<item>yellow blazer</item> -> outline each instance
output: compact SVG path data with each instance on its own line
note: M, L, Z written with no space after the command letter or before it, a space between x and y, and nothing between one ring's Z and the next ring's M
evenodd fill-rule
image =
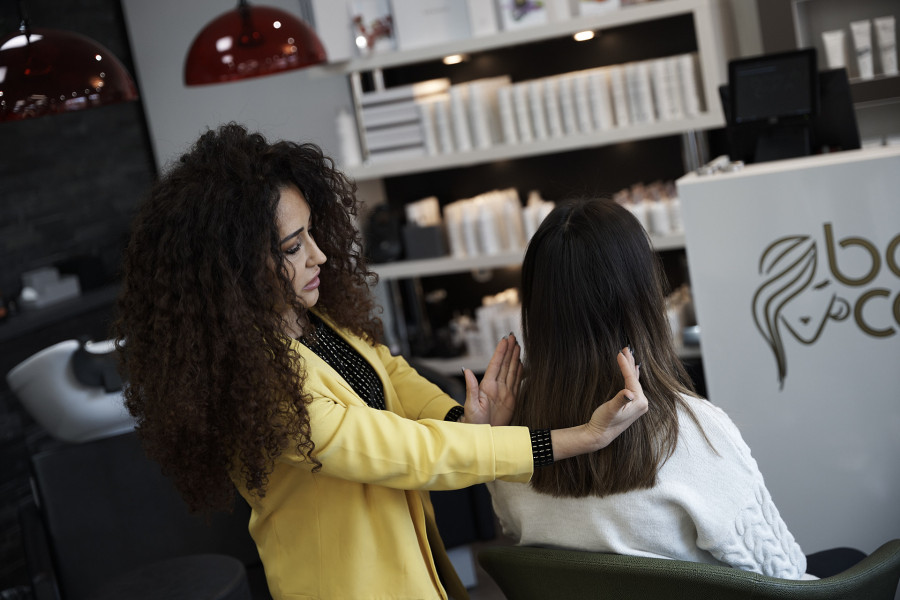
M238 480L237 487L252 509L249 528L264 564L269 588L275 600L397 598L448 598L445 586L453 598L467 598L438 536L426 490L457 489L496 479L524 482L531 479L533 463L529 432L524 427L494 427L442 421L455 401L413 370L402 357L393 357L384 345L372 346L356 336L335 328L372 366L383 384L387 410L370 409L334 369L298 341L293 343L306 368L306 391L313 397L308 407L315 456L323 464L319 473L291 447L278 457L263 498L250 494Z

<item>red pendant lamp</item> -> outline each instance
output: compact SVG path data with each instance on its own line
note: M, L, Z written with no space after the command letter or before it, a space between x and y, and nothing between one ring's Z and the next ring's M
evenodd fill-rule
M265 6L252 6L245 0L240 0L236 9L227 12L214 19L196 36L187 55L184 71L185 84L191 86L220 83L268 75L323 63L327 60L324 46L312 28L297 17L281 9Z
M26 18L22 18L19 30L0 39L0 121L13 121L78 110L138 99L137 89L133 80L120 61L108 50L91 39L77 33L52 29L30 29Z

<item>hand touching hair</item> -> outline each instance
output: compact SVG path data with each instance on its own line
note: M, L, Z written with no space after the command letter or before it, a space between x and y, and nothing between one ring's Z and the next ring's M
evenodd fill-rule
M529 243L522 268L522 305L525 357L524 384L511 424L540 428L565 428L587 421L596 409L623 388L623 376L613 359L623 346L630 346L640 366L640 379L650 410L600 452L579 456L535 472L531 485L538 491L561 496L605 495L654 485L657 469L674 449L678 430L676 408L683 393L693 393L689 377L675 351L665 311L664 297L665 279L644 227L623 207L610 200L596 199L561 203L545 219Z

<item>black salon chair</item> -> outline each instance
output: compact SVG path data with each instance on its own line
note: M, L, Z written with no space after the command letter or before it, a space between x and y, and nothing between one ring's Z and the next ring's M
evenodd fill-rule
M158 465L146 457L135 432L79 444L60 444L31 456L34 496L19 507L28 569L35 600L108 600L113 598L135 600L170 600L204 598L219 600L271 600L256 547L248 533L249 506L237 495L233 513L207 517L191 515L170 480L163 476Z

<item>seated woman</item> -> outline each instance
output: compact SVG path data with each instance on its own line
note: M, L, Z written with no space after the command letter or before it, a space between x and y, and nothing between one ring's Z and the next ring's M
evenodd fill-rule
M733 422L722 410L696 395L676 351L665 314L664 277L644 229L626 209L611 201L597 199L560 204L543 222L529 244L522 269L522 310L525 364L524 381L511 423L536 428L559 428L581 423L600 405L622 388L622 377L606 357L624 345L630 346L638 363L640 382L649 403L649 411L605 449L537 470L529 483L490 482L494 507L504 532L519 543L718 564L788 579L807 578L807 559L779 514L750 451Z

